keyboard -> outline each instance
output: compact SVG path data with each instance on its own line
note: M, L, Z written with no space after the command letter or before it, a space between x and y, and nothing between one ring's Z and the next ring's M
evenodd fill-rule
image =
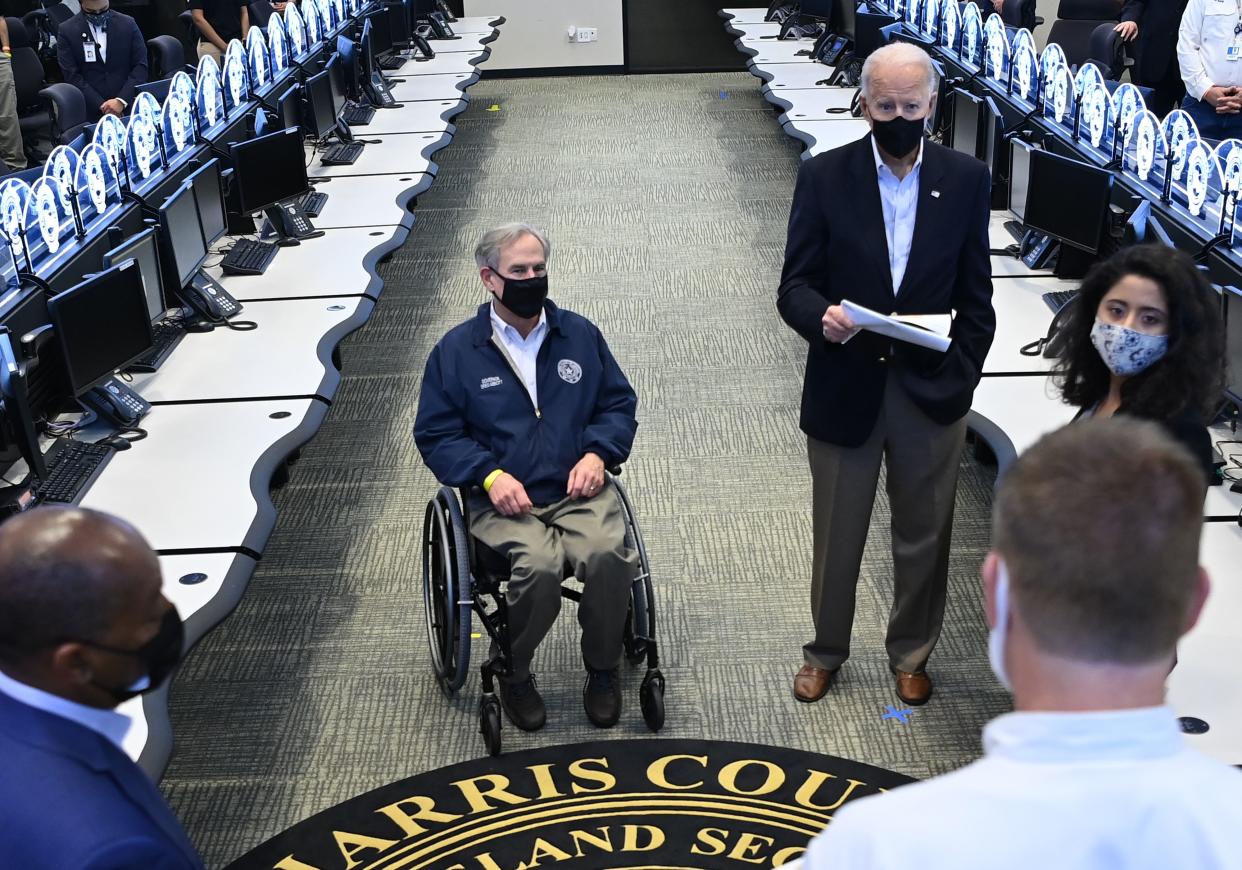
M399 69L406 64L407 58L397 55L390 55L376 58L376 64L381 70L391 71Z
M328 200L328 194L323 192L311 191L302 195L299 204L305 213L311 218L318 217L326 205Z
M1020 221L1012 220L1006 220L1003 226L1015 241L1021 242L1025 234L1025 230L1024 226Z
M1058 313L1063 307L1073 301L1078 294L1077 290L1051 291L1042 295L1042 297L1054 314Z
M326 166L339 165L353 165L361 155L365 144L360 142L349 142L345 143L339 143L331 146L324 151L321 158L321 164Z
M225 256L220 265L224 275L262 275L266 270L276 255L278 247L274 244L245 239L239 239Z
M130 365L127 369L132 372L156 372L184 337L186 333L180 323L174 323L166 321L160 321L152 325L153 339L153 347L145 354Z
M364 126L370 123L373 119L376 112L376 108L369 104L348 103L342 113L342 117L349 126Z
M59 438L45 456L48 474L46 479L39 482L35 489L36 497L40 503L53 503L76 504L84 492L97 477L116 451L108 446Z

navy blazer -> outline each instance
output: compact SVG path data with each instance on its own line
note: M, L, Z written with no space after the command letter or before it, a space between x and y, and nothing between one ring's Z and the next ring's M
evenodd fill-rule
M79 88L84 93L89 119L94 120L100 116L99 107L108 100L118 98L131 105L134 99L136 86L148 82L148 59L145 41L133 18L113 10L107 25L107 61L100 61L96 50L94 62L87 62L83 44L95 38L84 16L80 12L59 27L57 43L57 57L65 81Z
M890 366L912 401L935 422L946 425L960 419L969 409L995 329L989 254L990 173L981 161L925 140L912 244L902 283L894 295L874 152L870 135L802 162L793 196L784 265L777 303L782 318L809 342L800 425L812 438L848 448L865 443L878 418ZM844 344L827 342L821 327L826 308L847 299L882 313L935 314L955 312L950 350L942 354L864 331Z
M158 790L135 763L103 736L70 720L36 709L0 692L0 836L0 867L57 870L201 870L202 862Z
M1138 24L1139 30L1136 42L1136 62L1132 74L1136 82L1150 86L1158 85L1172 69L1172 75L1179 72L1176 49L1181 18L1187 5L1186 0L1126 0L1120 14L1120 21L1131 21Z

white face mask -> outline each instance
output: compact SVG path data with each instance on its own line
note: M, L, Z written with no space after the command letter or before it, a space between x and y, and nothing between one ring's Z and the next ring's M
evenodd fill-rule
M1167 335L1153 336L1123 326L1106 323L1097 318L1090 332L1090 339L1108 369L1114 374L1120 376L1131 376L1142 372L1165 355L1169 340Z
M1012 692L1012 686L1006 669L1005 658L1005 650L1009 618L1009 576L1006 564L1003 559L997 559L997 579L995 591L995 622L989 633L988 642L989 663L998 680L1006 690Z

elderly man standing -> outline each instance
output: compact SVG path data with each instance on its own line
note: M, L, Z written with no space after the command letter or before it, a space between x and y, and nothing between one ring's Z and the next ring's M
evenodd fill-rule
M993 510L994 548L983 568L991 663L1001 682L1013 690L1015 711L995 719L983 730L984 758L954 773L849 804L810 845L802 870L906 868L914 847L927 870L1154 868L1242 869L1236 838L1242 823L1242 773L1189 747L1173 711L1164 705L1164 686L1179 638L1194 626L1208 594L1208 579L1198 564L1204 486L1202 472L1188 452L1153 423L1113 418L1075 423L1044 438L1017 460L1001 481Z
M201 870L201 861L155 786L120 748L132 722L112 708L126 700L159 687L177 665L184 643L182 623L173 605L163 596L159 563L154 552L132 527L107 515L78 508L48 506L10 519L0 527L0 814L0 867Z
M559 614L564 567L568 564L584 586L579 608L582 656L588 672L583 700L588 719L601 728L617 723L622 706L617 677L630 586L637 568L637 553L624 545L624 516L603 471L628 457L636 431L636 396L595 325L547 300L549 243L540 231L526 224L509 224L485 233L474 253L481 280L492 299L480 305L474 317L450 331L433 349L426 366L414 430L415 441L426 464L443 484L470 489L471 535L509 560L511 573L506 592L511 644L511 671L500 679L500 705L518 728L535 731L546 723L545 707L529 669L534 651Z
M967 414L994 331L988 240L990 175L983 163L923 138L936 101L936 73L928 55L919 47L898 42L870 54L862 69L862 106L872 134L802 163L794 191L778 305L782 319L809 342L800 424L806 434L812 478L813 556L811 599L815 638L803 648L805 662L794 679L794 696L805 703L820 700L849 654L857 580L882 460L886 466L891 511L895 594L885 642L899 697L907 704L924 704L933 692L925 667L942 625L955 488ZM847 299L882 313L953 314L951 347L943 355L858 330L840 303Z

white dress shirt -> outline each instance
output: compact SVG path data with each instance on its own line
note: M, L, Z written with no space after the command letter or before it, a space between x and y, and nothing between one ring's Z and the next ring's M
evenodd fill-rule
M1201 100L1208 89L1214 85L1227 86L1242 85L1242 59L1228 60L1228 49L1236 44L1242 47L1242 37L1235 35L1235 27L1242 23L1242 0L1188 0L1180 24L1177 45L1177 55L1183 81L1190 96Z
M104 709L83 705L33 687L12 678L0 671L0 692L19 702L48 713L68 719L100 734L124 752L123 741L132 724L129 718L113 709Z
M525 339L519 331L499 318L494 303L490 310L493 334L501 343L518 372L535 408L539 407L536 381L537 375L536 364L539 351L546 337L548 330L545 311L541 311L538 323Z
M102 63L106 61L107 46L107 29L88 22L90 34L95 43L98 56L98 61Z
M1014 713L999 717L984 728L984 758L953 773L847 804L811 844L802 862L803 870L861 870L865 868L981 870L1169 870L1173 868L1220 870L1242 868L1238 837L1242 827L1242 773L1189 748L1171 709L1160 708L1084 713Z
M915 225L920 174L923 155L923 145L921 141L913 168L900 180L883 161L873 137L871 143L875 160L885 227L888 255L894 295L898 292L907 266Z

